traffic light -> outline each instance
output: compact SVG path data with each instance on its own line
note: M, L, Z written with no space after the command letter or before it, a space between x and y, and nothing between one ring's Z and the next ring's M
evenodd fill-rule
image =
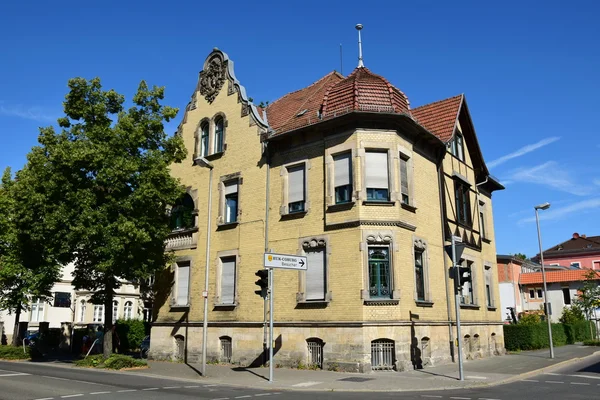
M254 283L261 289L255 291L256 294L264 298L266 298L267 294L267 290L269 285L268 276L268 270L266 269L261 269L256 272L255 275L261 278Z
M461 289L465 282L471 282L471 268L458 265L451 269L451 278L454 279L458 290L462 290Z

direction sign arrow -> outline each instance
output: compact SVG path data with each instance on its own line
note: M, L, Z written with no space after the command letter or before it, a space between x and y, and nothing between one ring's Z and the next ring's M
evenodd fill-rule
M267 253L264 253L264 264L265 268L293 269L294 270L307 270L307 258L304 256L291 255L287 254Z

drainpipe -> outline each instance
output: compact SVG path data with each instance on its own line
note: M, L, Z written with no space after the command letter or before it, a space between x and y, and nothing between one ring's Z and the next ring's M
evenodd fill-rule
M208 302L209 280L210 255L211 233L212 203L212 191L213 171L214 165L203 157L199 157L195 159L200 162L199 164L209 168L209 179L208 202L207 227L206 250L205 275L205 287L203 295L204 299L203 330L202 353L202 375L206 377L206 362L207 340L208 316ZM186 344L188 339L186 338Z

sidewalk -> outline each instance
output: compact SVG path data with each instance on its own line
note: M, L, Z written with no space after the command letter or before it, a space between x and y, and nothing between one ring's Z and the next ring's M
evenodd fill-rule
M268 368L248 368L214 365L207 365L207 378L200 377L201 365L149 361L149 369L130 372L145 375L197 380L207 384L223 384L264 389L332 391L408 391L453 389L501 384L520 379L539 373L541 369L567 363L594 354L599 348L574 345L555 347L555 359L549 360L547 349L465 362L464 367L465 382L458 381L458 364L451 364L411 371L399 372L375 372L368 374L286 369L280 368L274 369L274 382L268 383L269 372Z

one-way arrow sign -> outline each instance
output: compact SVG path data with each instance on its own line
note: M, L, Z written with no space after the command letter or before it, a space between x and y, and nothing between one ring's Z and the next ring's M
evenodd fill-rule
M264 253L264 264L265 268L275 268L286 269L303 270L307 270L307 258L304 256L290 255L286 254L268 253Z

